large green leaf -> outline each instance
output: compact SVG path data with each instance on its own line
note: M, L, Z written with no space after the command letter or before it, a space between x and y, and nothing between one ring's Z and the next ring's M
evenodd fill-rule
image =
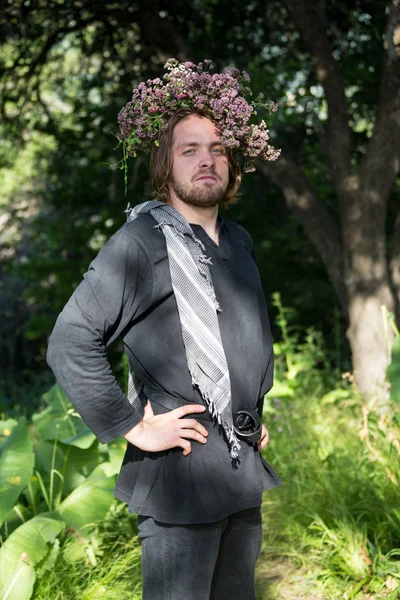
M10 536L12 532L16 529L23 523L29 520L33 516L31 511L29 507L19 502L14 504L12 509L6 516L3 524L0 528L0 539L4 540Z
M107 475L111 476L119 473L126 449L127 445L127 442L125 438L120 437L106 445L109 458L109 460L106 464L105 462L104 465L107 470Z
M34 466L34 455L30 438L24 422L21 419L0 447L0 526L10 511L17 500L21 492L28 485Z
M391 386L390 393L390 399L394 402L400 407L400 336L397 336L394 342L392 349L392 356L391 363L387 370L387 377L389 382Z
M45 473L50 474L52 468L56 468L57 470L61 471L63 467L65 458L65 446L55 441L41 440L35 447L35 459L36 470L40 471L43 476Z
M114 477L108 477L108 472L104 465L99 465L90 475L84 483L78 487L62 502L58 508L58 512L63 520L72 528L78 529L85 535L95 523L104 518L113 501L113 490L115 483Z
M76 488L81 485L95 468L98 465L107 459L108 446L100 445L96 440L88 449L82 449L76 446L67 446L61 443L57 443L56 451L54 454L54 441L43 441L36 450L36 468L41 474L45 483L49 482L51 472L51 468L54 460L54 468L63 474L63 481L62 485L63 493L63 497L67 496ZM60 484L58 477L57 479L57 489Z
M11 434L12 430L16 427L18 422L16 420L12 419L6 419L8 420L0 421L0 447L6 439L8 439Z
M48 406L46 409L33 415L32 420L37 426L42 437L47 440L52 440L56 439L67 445L72 445L84 449L89 448L95 439L94 435L75 411L58 383L42 396Z
M0 549L0 600L29 600L31 596L35 579L35 565L41 563L51 551L51 544L66 524L45 514L35 517L22 525L11 534Z
M65 495L69 494L84 482L90 474L99 464L104 462L107 458L107 454L103 446L95 442L87 449L82 449L75 447L70 447L70 451L68 457L67 468L64 475L64 493Z

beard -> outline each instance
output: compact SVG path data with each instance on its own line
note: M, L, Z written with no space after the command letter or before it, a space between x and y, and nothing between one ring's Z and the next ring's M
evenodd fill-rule
M206 182L200 183L195 181L191 184L182 184L172 177L171 185L178 198L188 205L196 207L207 208L214 207L222 203L225 196L227 185L224 189L219 180L212 182Z

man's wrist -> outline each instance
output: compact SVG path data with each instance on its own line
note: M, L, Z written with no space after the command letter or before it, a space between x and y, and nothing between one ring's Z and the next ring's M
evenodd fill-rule
M126 439L127 439L132 437L132 433L135 436L140 433L141 430L143 426L143 419L138 423L137 424L122 436Z

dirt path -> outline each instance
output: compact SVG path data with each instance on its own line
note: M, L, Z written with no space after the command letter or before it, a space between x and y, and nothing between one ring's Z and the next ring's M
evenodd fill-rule
M259 561L256 576L256 587L259 600L328 600L316 592L315 585L313 581L314 577L305 570L294 565L288 561L284 560L276 560L264 559L261 557Z

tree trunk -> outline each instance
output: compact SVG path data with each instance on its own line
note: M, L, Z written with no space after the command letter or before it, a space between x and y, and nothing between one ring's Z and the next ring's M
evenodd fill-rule
M379 192L379 186L377 181L361 179L355 175L344 183L340 192L342 238L344 262L344 279L347 291L349 324L347 335L351 347L355 380L360 391L366 400L375 402L380 409L387 406L388 392L385 380L387 367L390 361L390 353L394 334L384 321L382 310L382 304L390 311L394 311L395 303L390 281L386 242L385 222L388 191Z
M390 360L390 351L393 339L393 333L391 329L385 327L382 311L382 304L388 305L378 294L366 294L359 292L349 296L349 305L348 309L349 323L347 334L351 348L355 381L360 392L367 401L372 403L380 410L384 410L388 401L388 389L385 380L385 373ZM382 295L386 298L388 289L382 290Z
M386 35L387 51L385 58L373 135L369 141L364 155L356 171L352 159L348 104L344 82L333 54L326 31L322 3L313 3L308 0L286 0L287 7L300 34L311 56L315 76L324 90L328 111L328 120L322 128L321 142L326 154L332 184L336 192L340 209L341 231L336 233L335 224L312 189L303 173L301 177L290 159L262 169L265 174L271 176L281 188L289 207L295 212L323 259L335 289L348 317L347 336L351 347L355 380L360 391L367 400L375 402L381 410L388 407L388 396L385 378L394 334L384 321L382 305L399 317L400 265L400 216L396 220L390 264L387 255L386 219L388 200L400 168L400 0L392 0Z

